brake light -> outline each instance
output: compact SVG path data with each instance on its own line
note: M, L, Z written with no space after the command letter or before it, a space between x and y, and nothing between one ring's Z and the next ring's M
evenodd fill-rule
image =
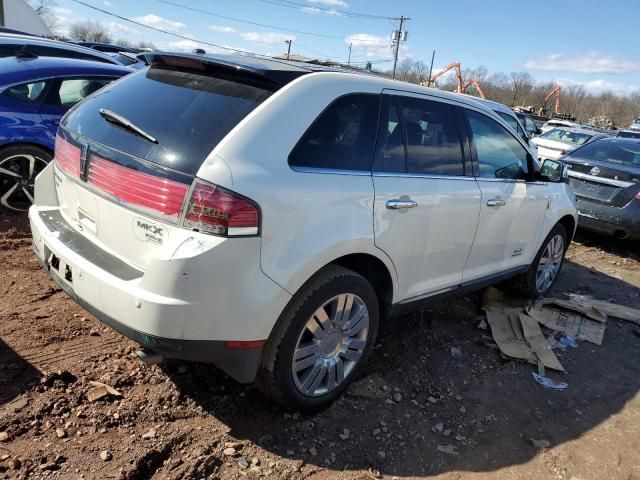
M62 170L74 177L79 178L80 174L80 162L81 152L80 148L70 143L59 135L56 135L55 148L54 152L55 164Z
M189 186L185 184L128 168L117 164L95 155L91 155L87 177L87 182L94 187L126 203L150 209L163 215L178 218Z
M240 236L257 235L259 231L259 211L257 205L250 200L216 185L196 179L192 187L190 196L185 206L185 214L182 226L189 229L222 236Z

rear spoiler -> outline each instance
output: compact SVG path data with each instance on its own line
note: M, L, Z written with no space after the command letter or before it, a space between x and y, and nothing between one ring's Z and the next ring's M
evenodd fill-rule
M250 84L274 91L282 87L300 76L311 72L301 69L297 70L285 69L280 70L272 69L263 69L238 61L234 58L226 59L222 56L216 57L200 54L186 54L174 52L151 52L144 54L152 68L167 68L177 70L191 71L197 73L228 77Z

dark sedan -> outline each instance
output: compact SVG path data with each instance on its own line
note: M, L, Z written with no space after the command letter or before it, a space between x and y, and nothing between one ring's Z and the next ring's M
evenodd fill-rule
M579 213L579 227L622 238L640 239L640 140L623 138L602 138L578 148L562 159L569 165L570 184L577 197Z

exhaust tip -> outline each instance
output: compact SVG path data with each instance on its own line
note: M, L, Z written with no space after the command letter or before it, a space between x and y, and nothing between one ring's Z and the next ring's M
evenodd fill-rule
M160 354L160 353L149 350L143 348L137 351L136 354L143 363L147 366L155 365L162 363L165 359L164 355Z

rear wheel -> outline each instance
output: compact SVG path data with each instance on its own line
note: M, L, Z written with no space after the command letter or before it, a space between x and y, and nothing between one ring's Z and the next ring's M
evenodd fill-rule
M0 151L0 210L6 213L18 213L27 211L34 201L34 184L36 176L43 170L52 159L51 154L45 150L34 146L26 145L8 146Z
M266 346L257 382L260 389L271 398L288 407L305 411L313 411L328 407L349 385L359 374L370 353L376 337L379 320L378 302L374 289L368 281L353 271L336 266L331 266L322 270L299 291L283 314Z
M561 225L556 225L547 236L529 269L526 273L516 278L516 289L524 295L530 298L537 298L546 295L556 281L562 266L567 248L567 234L565 228Z

